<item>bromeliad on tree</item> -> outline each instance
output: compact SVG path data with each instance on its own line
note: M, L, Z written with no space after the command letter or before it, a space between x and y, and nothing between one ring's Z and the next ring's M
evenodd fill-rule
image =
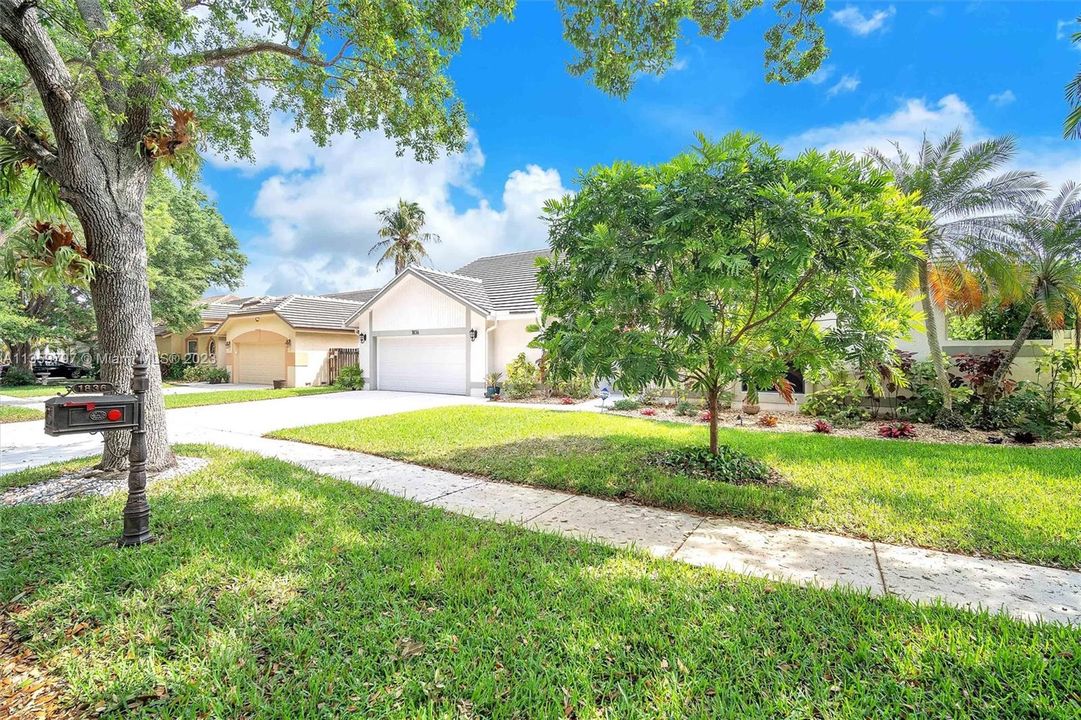
M545 327L539 339L557 376L583 370L594 377L612 377L623 392L636 393L650 385L692 384L708 398L711 450L717 451L718 396L738 379L753 388L773 388L791 400L791 385L784 378L791 367L812 371L846 362L875 370L895 363L893 341L906 333L913 317L910 300L893 285L893 273L908 255L919 252L924 213L913 196L898 191L881 172L845 153L808 151L791 160L756 136L734 133L715 143L701 138L698 148L655 167L622 163L595 169L581 177L581 192L547 204L553 257L542 262L539 276Z

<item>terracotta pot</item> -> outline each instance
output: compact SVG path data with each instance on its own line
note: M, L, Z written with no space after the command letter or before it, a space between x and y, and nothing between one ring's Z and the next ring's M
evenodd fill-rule
M754 415L758 414L760 410L760 406L757 404L751 404L743 401L741 409L743 413L749 415Z

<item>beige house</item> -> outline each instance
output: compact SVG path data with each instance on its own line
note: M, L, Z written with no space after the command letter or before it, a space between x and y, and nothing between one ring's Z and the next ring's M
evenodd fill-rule
M547 249L479 258L452 273L411 265L371 297L352 316L347 324L355 330L368 389L426 392L484 396L485 376L491 372L503 372L507 364L523 351L532 362L539 359L541 351L528 346L532 336L527 327L538 321L536 259L549 254Z
M155 327L155 338L158 354L162 361L167 363L183 359L192 362L216 364L217 348L216 330L229 313L237 310L242 303L250 299L231 295L219 295L203 298L203 305L200 310L201 322L198 326L181 333L176 333L162 326Z
M345 324L362 305L359 299L374 296L375 290L319 296L290 295L277 297L211 299L202 310L202 327L183 334L163 332L157 336L158 352L166 356L183 357L192 362L205 363L228 369L231 382L268 385L280 380L287 387L322 385L330 383L328 357L333 349L355 349L357 341L355 330Z
M357 341L355 331L345 323L359 310L360 302L328 297L289 295L284 297L260 298L243 304L224 319L212 333L220 349L218 365L229 369L231 380L237 383L270 384L281 380L286 387L324 385L330 383L327 362L330 351L337 348L354 348Z

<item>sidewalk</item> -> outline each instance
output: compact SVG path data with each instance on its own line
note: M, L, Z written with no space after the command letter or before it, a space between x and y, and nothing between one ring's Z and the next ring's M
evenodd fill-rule
M215 443L276 458L359 485L463 514L593 540L620 547L639 547L657 556L756 576L826 587L844 585L878 594L890 594L918 601L938 601L964 608L1002 611L1020 619L1081 625L1081 576L1079 572L960 555L721 518L713 518L510 484L491 482L355 452L228 432L217 432L191 441Z

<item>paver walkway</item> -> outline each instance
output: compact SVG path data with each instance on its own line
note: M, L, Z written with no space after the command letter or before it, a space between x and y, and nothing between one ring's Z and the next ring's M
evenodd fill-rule
M939 601L965 608L1006 612L1023 620L1081 624L1081 572L966 556L722 518L714 518L505 483L492 482L361 453L221 431L202 440L274 457L359 485L466 515L594 540L621 547L638 547L661 557L763 577L825 587L844 585L878 594L892 594L918 601Z

